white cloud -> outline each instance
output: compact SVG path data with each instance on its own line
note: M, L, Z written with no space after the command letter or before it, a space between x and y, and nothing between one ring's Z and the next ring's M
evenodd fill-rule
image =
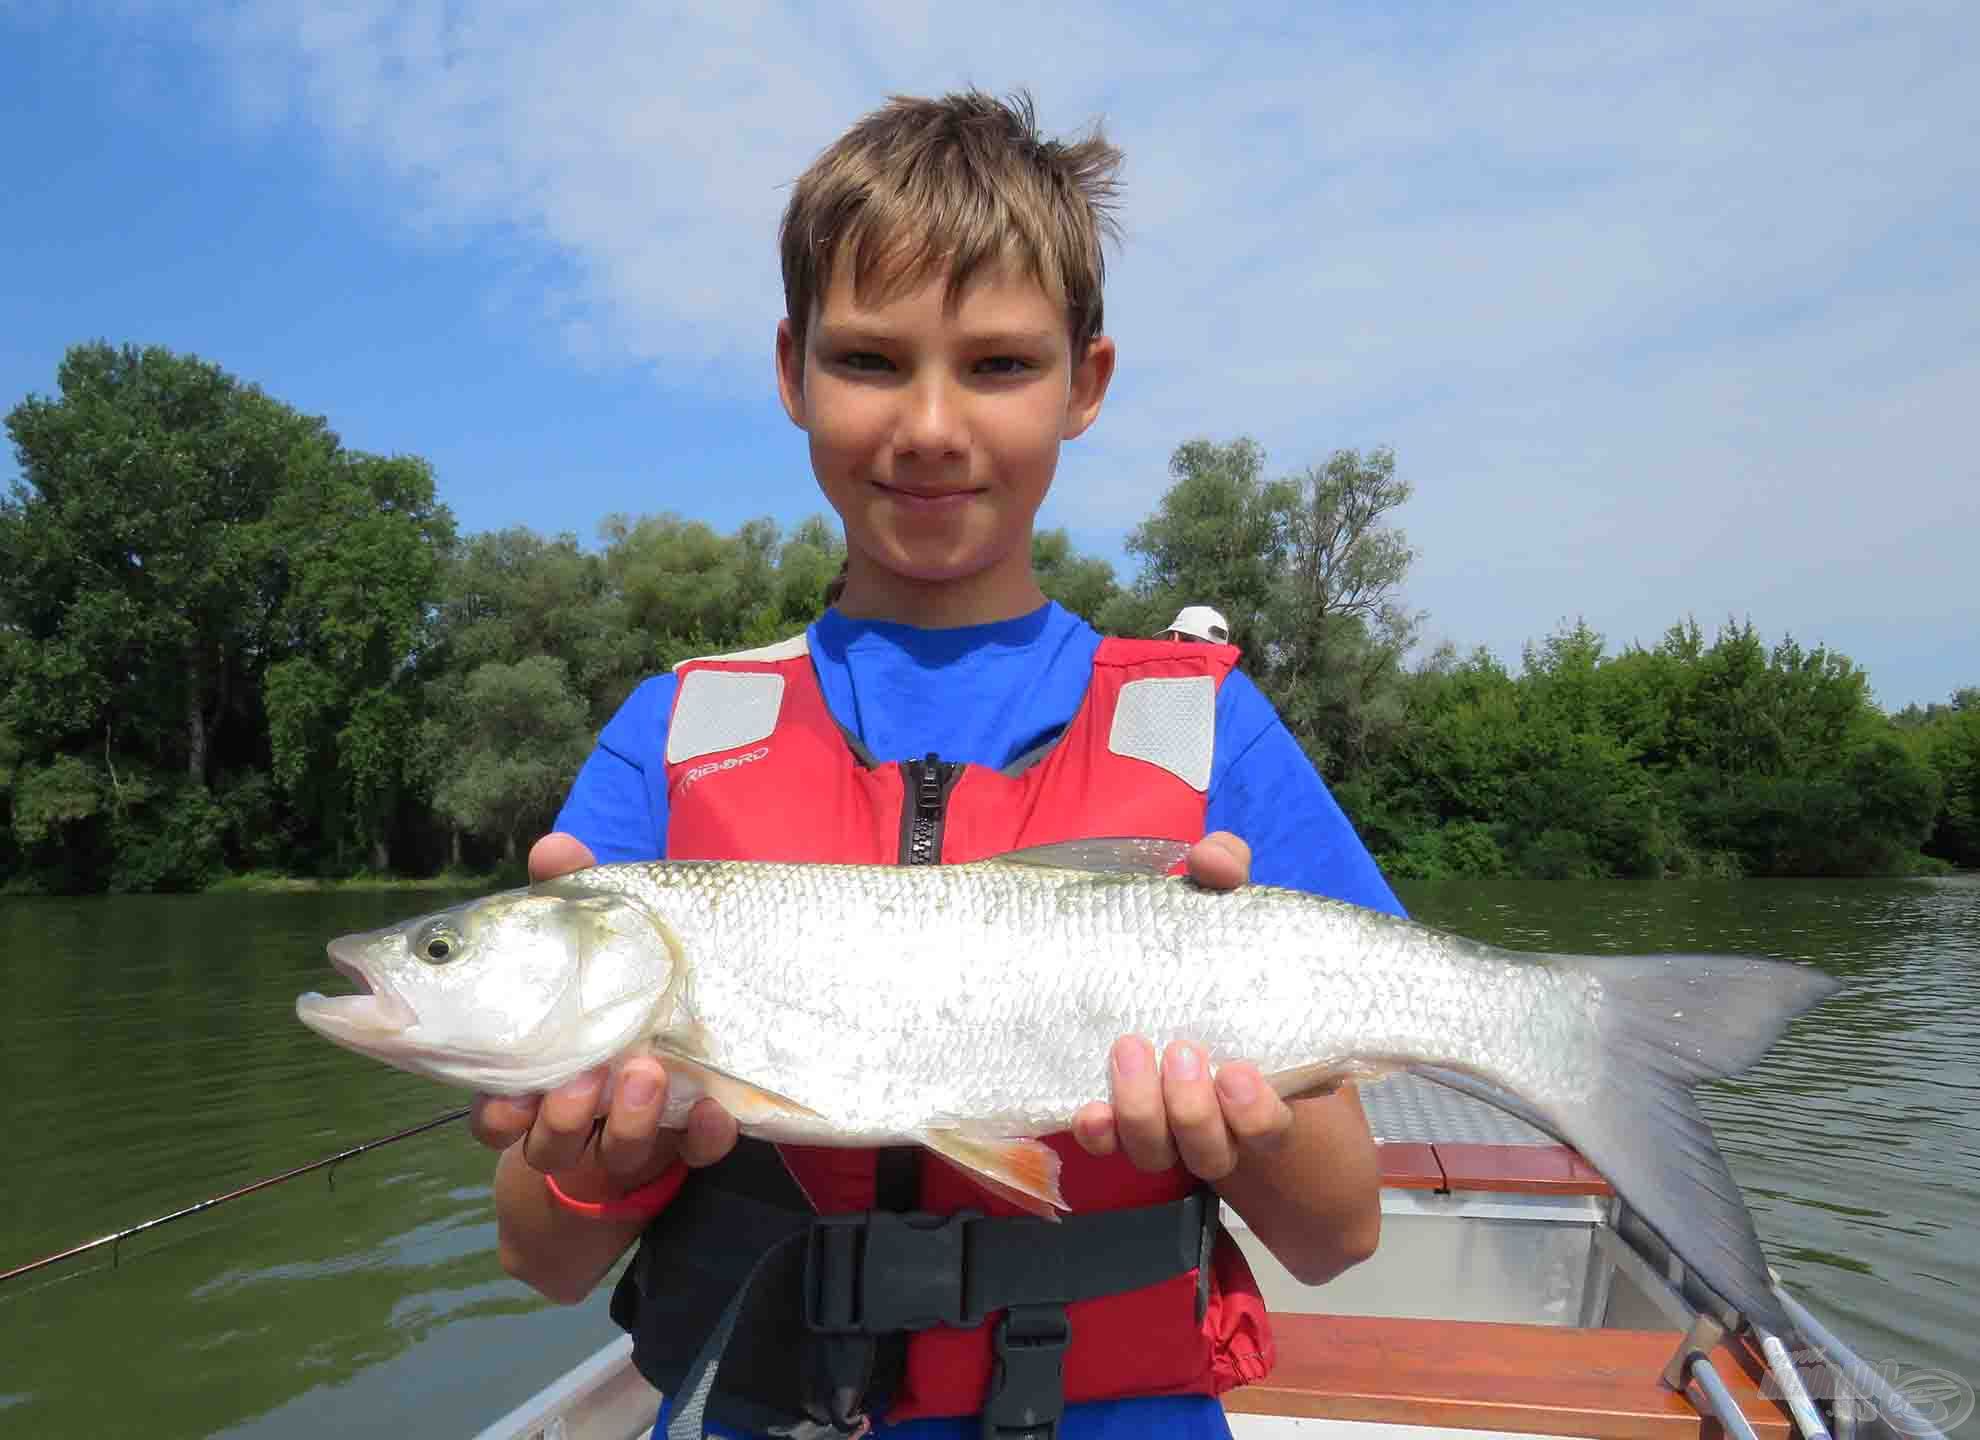
M1129 157L1128 242L1109 289L1109 316L1124 362L1109 417L1072 453L1050 518L1101 533L1132 523L1160 490L1167 451L1185 435L1255 433L1287 469L1341 447L1393 443L1420 491L1406 522L1422 550L1415 595L1448 628L1508 650L1572 608L1620 638L1653 636L1688 606L1708 623L1728 609L1811 636L1866 612L1980 637L1980 589L1967 577L1980 477L1965 438L1980 301L1969 263L1980 222L1975 11L1961 4L1780 4L1562 12L1552 7L1208 14L1184 7L1004 5L988 12L909 6L418 5L267 1L205 21L250 119L301 118L358 184L388 184L391 209L440 235L497 236L537 282L549 265L548 313L584 363L696 361L702 385L742 394L764 384L763 340L780 304L771 241L787 182L822 144L889 91L1030 85L1049 127L1070 131L1101 114Z

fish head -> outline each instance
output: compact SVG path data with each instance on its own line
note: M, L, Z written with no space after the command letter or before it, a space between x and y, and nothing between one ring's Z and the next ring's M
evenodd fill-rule
M617 894L562 891L545 886L505 892L377 930L339 937L328 944L330 962L359 986L358 994L299 996L296 1012L303 1023L337 1044L418 1074L492 1093L520 1094L547 1089L629 1050L670 1009L683 971L679 947L663 923L635 899Z

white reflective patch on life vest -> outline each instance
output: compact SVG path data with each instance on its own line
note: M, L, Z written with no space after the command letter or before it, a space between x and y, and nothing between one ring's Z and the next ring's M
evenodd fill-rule
M752 744L769 736L775 728L785 684L783 675L694 669L682 678L669 730L666 754L667 763L676 764L707 754Z
M1207 792L1214 752L1216 681L1210 676L1179 678L1149 678L1128 682L1119 693L1108 741L1111 753L1145 761L1172 773L1199 792Z

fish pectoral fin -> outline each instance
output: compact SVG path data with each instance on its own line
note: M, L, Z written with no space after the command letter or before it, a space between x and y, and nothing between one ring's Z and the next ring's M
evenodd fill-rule
M1342 1083L1375 1081L1406 1067L1359 1060L1331 1060L1276 1072L1264 1078L1283 1099L1289 1100L1302 1097L1335 1093Z
M712 1048L712 1039L706 1027L698 1020L673 1023L655 1037L653 1047L657 1054L701 1062Z
M801 1102L713 1066L705 1060L664 1043L653 1046L654 1053L668 1069L692 1075L710 1098L714 1099L741 1123L756 1123L776 1117L794 1117L828 1123L821 1113Z
M1036 1139L978 1137L954 1130L929 1130L920 1133L919 1142L963 1171L973 1180L1036 1216L1056 1220L1060 1212L1069 1209L1059 1188L1060 1155Z
M1110 874L1165 876L1183 862L1191 847L1188 842L1142 837L1114 837L1066 841L1034 846L993 856L981 863L1016 864Z

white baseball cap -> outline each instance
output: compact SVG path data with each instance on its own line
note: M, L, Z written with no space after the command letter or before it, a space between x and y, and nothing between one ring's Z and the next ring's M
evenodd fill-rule
M1223 614L1211 606L1195 605L1184 607L1160 634L1178 633L1208 642L1220 644L1227 643L1229 638L1229 625Z

